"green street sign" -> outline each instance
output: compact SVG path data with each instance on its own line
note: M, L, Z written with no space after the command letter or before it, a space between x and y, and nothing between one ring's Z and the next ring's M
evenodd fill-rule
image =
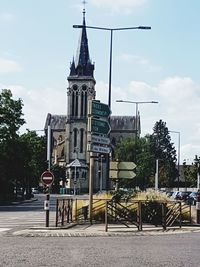
M105 118L110 116L111 112L111 111L108 105L103 103L97 102L99 101L92 100L91 107L91 114L92 116L103 117Z
M89 126L90 124L89 130L93 133L97 134L108 135L110 133L111 129L110 124L109 125L108 121L102 120L101 119L89 118Z

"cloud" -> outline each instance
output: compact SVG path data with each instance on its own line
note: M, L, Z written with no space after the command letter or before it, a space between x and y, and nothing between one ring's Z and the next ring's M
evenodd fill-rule
M162 120L166 122L168 129L172 131L179 131L181 139L181 160L188 159L193 160L195 155L200 155L200 122L198 119L200 112L200 84L195 83L190 77L183 77L176 76L172 77L168 77L157 84L153 86L147 83L140 81L131 81L128 87L122 88L112 86L112 115L135 115L135 104L121 103L116 103L117 99L136 101L158 101L158 104L144 104L139 105L139 109L141 118L142 136L148 133L152 133L152 129L156 121ZM108 85L102 82L97 81L96 89L97 91L97 98L107 104L108 94ZM177 150L177 134L172 135L172 140L173 141Z
M89 2L98 7L101 7L110 9L114 12L120 12L131 13L133 9L141 7L145 5L147 1L148 0L114 0L116 1L110 0L89 0L91 1Z
M14 15L10 13L4 12L6 13L0 13L0 21L3 22L10 22L14 20Z
M18 72L22 70L22 68L16 61L8 59L0 58L0 74L5 74L14 72Z
M119 55L117 59L120 62L126 62L128 64L136 65L138 68L138 66L144 68L146 71L151 72L157 72L161 70L161 67L153 64L147 59L143 58L143 57L131 54L124 53L120 55Z
M20 130L20 132L24 132L28 129L33 130L40 130L44 129L45 122L47 113L56 114L66 114L66 109L67 111L66 104L67 102L65 97L65 91L60 90L56 88L42 88L39 90L32 89L28 89L22 86L18 85L1 85L1 88L6 88L12 90L13 98L16 99L21 98L24 104L23 108L24 118L26 123Z
M158 101L158 104L142 104L138 106L140 112L142 136L148 133L152 133L152 129L156 121L162 120L166 122L168 129L172 131L179 131L181 139L181 153L180 163L185 159L193 160L195 155L200 155L200 122L198 118L200 113L200 85L194 81L189 77L183 77L175 76L164 79L157 84L153 85L140 81L131 81L128 86L123 88L112 85L112 102L111 107L113 115L130 115L135 116L135 104L121 103L116 103L117 99L136 101ZM17 85L0 85L3 88L11 88L14 98L21 98L24 104L23 111L25 119L27 123L22 129L23 132L27 127L31 130L39 130L44 128L45 121L47 113L58 114L67 114L67 97L65 91L57 88L42 88L39 90L32 89ZM101 81L97 81L96 86L96 98L104 103L108 103L108 84ZM177 134L170 134L177 150Z

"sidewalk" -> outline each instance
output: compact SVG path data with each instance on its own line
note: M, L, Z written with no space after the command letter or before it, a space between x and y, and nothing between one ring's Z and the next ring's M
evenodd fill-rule
M116 224L109 224L107 233L105 230L105 224L95 224L91 225L88 223L80 225L76 224L71 224L65 227L36 227L22 230L14 232L13 235L17 236L36 237L89 237L94 236L92 237L105 236L103 237L110 236L149 236L156 235L177 234L181 234L190 232L200 232L200 225L188 226L183 226L182 228L178 227L171 227L164 231L162 227L157 227L143 226L143 231L138 231L137 227L134 226L129 228L125 226Z

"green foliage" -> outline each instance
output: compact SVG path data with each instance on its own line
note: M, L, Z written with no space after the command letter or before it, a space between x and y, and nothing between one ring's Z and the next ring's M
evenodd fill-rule
M122 140L121 142L116 145L115 156L115 160L124 161L131 161L135 162L137 166L135 170L136 174L135 178L131 180L124 179L120 179L119 183L119 187L125 187L130 188L138 186L143 189L154 186L155 180L155 170L156 160L159 159L159 186L173 186L174 182L178 175L178 172L176 168L176 151L170 137L168 129L166 126L166 123L161 120L155 123L155 125L153 128L153 134L141 138L137 138L137 143L135 138Z
M0 157L0 198L5 200L11 197L13 191L15 178L18 172L18 168L19 156L18 152L20 151L18 145L18 130L25 122L23 118L22 108L23 104L21 99L15 100L12 98L12 94L10 90L5 89L0 92L0 152L1 150Z
M153 133L151 136L151 151L155 158L159 160L159 170L160 186L165 187L165 186L170 187L172 187L176 178L178 177L178 172L176 168L176 151L174 147L174 145L171 141L171 137L170 137L168 128L166 127L166 123L161 120L157 122L153 128Z
M183 162L183 169L185 180L185 184L189 187L196 187L197 185L197 174L199 171L200 161L200 157L199 157L196 155L194 159L194 163L191 165L187 165L186 161Z

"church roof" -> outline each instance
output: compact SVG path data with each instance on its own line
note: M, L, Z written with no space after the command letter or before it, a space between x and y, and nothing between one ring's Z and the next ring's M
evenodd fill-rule
M110 123L112 131L115 130L113 131L124 130L129 130L134 131L136 128L136 123L135 116L111 116L110 119Z
M135 116L111 116L110 119L110 123L112 131L116 131L123 130L133 131L136 129L135 124ZM45 127L46 131L50 122L51 128L52 130L63 131L65 131L66 122L67 116L63 115L53 115L48 113L46 120ZM139 121L140 123L140 118ZM140 129L139 127L138 129Z
M52 130L63 131L65 131L66 125L66 116L64 115L55 115L48 113L47 116L45 124L45 130L47 130L48 126L49 125L50 125Z

